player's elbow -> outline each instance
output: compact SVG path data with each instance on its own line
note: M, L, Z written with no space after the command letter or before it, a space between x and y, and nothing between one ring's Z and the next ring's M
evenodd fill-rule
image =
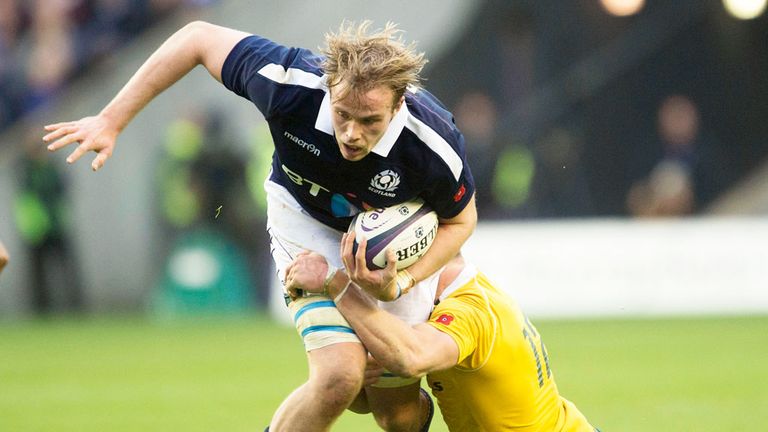
M199 20L189 22L176 33L182 40L190 46L199 50L201 47L205 46L205 42L215 34L216 26L207 22Z
M421 364L421 359L415 352L405 352L395 357L386 365L384 365L390 372L403 378L420 378L427 374Z
M190 22L183 27L180 31L184 33L191 34L204 33L210 30L212 24L201 20L196 20Z
M423 376L423 374L420 374L418 370L410 365L400 363L396 363L391 365L387 368L390 372L400 377L405 378L419 378Z
M202 48L207 34L211 33L212 24L198 20L190 22L177 31L169 40L174 48L180 52L192 54L198 64L202 62Z
M393 373L405 378L420 378L433 371L448 369L456 365L459 354L456 342L449 336L434 329L428 324L421 324L416 326L414 332L416 336L403 343L399 351L390 350L392 357L396 357L394 364L385 366Z
M427 374L417 368L411 366L407 366L403 368L398 372L393 372L400 376L406 378L421 378Z

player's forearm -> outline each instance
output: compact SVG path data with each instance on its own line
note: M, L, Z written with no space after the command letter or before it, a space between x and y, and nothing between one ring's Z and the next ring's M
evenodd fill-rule
M465 209L456 217L447 221L441 221L434 241L428 252L415 263L408 268L408 272L414 277L417 282L424 280L441 268L457 255L459 254L462 246L471 235L476 226L477 220L474 198L473 197Z
M123 130L132 119L152 100L204 61L207 47L204 40L206 36L206 27L211 25L201 22L193 22L183 27L166 40L145 62L137 71L109 104L102 110L101 115L107 118L114 127L119 131Z
M383 367L396 374L407 377L414 376L421 376L426 373L421 371L419 367L419 348L424 345L418 338L410 326L396 317L379 308L372 298L356 286L352 284L337 301L336 306L353 328L367 349ZM329 294L332 298L336 299L348 280L347 276L339 272L329 287Z

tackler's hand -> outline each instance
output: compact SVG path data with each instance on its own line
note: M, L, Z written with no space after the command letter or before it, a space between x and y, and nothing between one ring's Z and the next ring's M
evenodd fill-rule
M384 367L369 353L367 357L366 368L364 374L364 386L370 386L376 384L385 371Z
M286 274L285 289L292 298L296 298L304 296L308 294L326 294L329 281L334 275L336 270L333 266L329 265L324 257L316 252L305 251L298 254L294 260L286 269Z

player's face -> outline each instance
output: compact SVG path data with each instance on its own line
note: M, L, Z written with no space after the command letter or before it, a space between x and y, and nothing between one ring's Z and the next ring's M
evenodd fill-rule
M381 139L395 114L402 104L403 98L394 104L394 94L392 90L384 86L379 86L365 92L350 92L343 98L335 99L331 94L332 121L336 139L343 157L351 161L358 161L364 158Z

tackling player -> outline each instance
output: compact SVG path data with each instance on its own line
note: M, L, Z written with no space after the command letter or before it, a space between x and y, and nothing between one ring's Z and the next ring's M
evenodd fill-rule
M286 47L265 38L202 22L193 22L175 33L146 61L111 102L96 116L46 126L48 149L54 151L71 144L78 143L66 162L72 163L91 150L97 153L91 167L98 171L113 152L117 136L144 106L200 63L232 92L252 101L268 121L275 148L271 173L265 184L268 201L268 229L279 276L285 282L285 268L301 250L316 250L340 268L339 243L353 216L364 209L385 207L419 197L438 213L440 224L432 249L407 271L398 272L393 268L369 273L354 282L380 294L380 300L396 300L381 305L411 323L422 322L429 316L437 278L430 277L455 255L476 226L473 179L466 163L463 138L446 110L430 93L418 87L419 73L425 62L422 54L403 42L394 24L372 33L368 23L343 25L338 32L327 35L323 56L304 49ZM297 297L288 304L293 316L302 315L296 326L304 342L309 364L309 381L293 392L280 406L271 423L271 431L326 431L352 401L362 386L367 354L350 326L327 297ZM390 383L398 389L369 389L369 399L379 424L388 430L419 430L421 405L418 380Z
M551 368L549 356L537 330L523 314L513 299L494 285L478 270L457 257L447 265L440 276L434 308L428 322L411 326L379 308L371 298L340 271L325 288L376 360L389 370L406 377L419 377L427 375L427 381L438 401L444 419L451 432L502 431L592 432L596 431L574 404L559 395ZM288 290L322 291L327 264L321 254L304 252L288 268ZM343 241L343 257L349 274L365 264L365 240L361 245L356 256L352 254L353 233ZM390 249L388 261L395 260Z

